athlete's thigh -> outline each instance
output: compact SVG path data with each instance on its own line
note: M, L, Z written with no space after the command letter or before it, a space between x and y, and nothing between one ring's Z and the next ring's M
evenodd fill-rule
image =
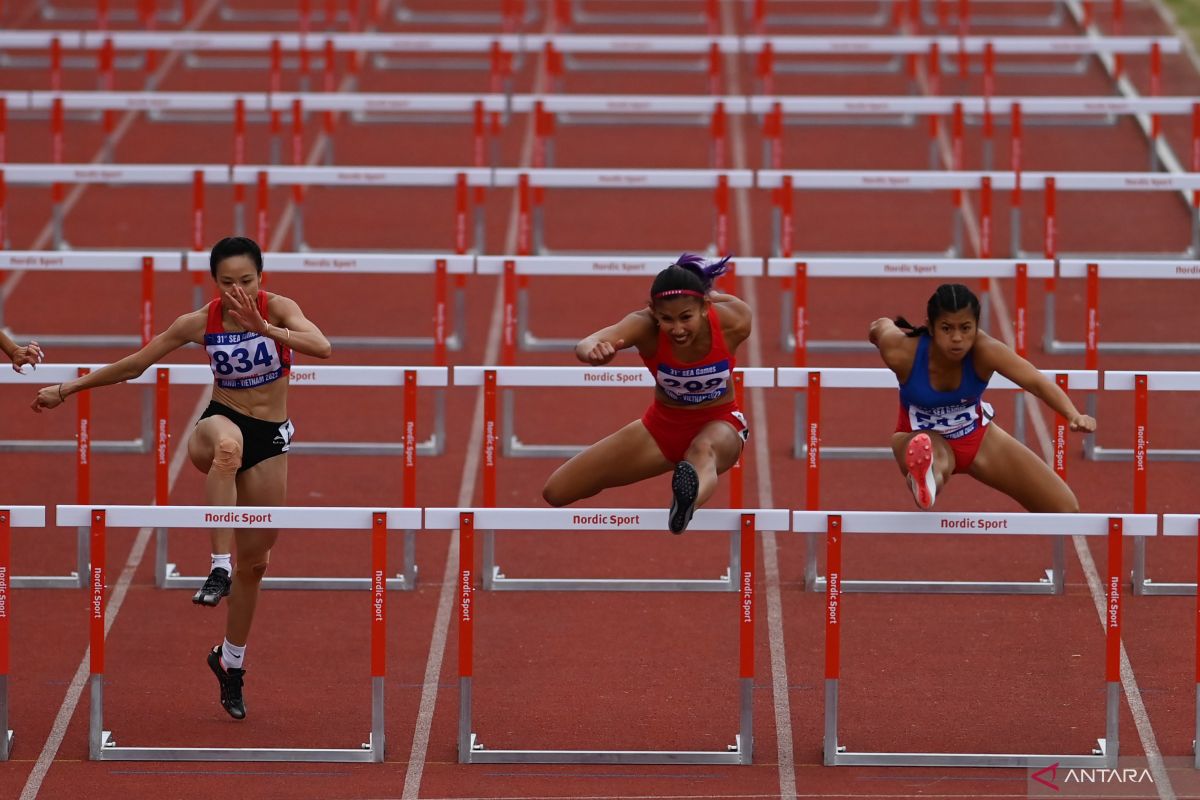
M207 473L212 463L218 441L224 438L232 438L242 449L243 439L241 431L235 423L226 417L219 415L214 415L199 421L194 427L189 437L188 444L189 458L197 469Z
M715 420L706 424L694 440L693 444L701 440L711 444L715 455L715 463L718 474L725 472L735 464L742 451L744 443L742 438L732 425L727 422L719 420Z
M675 466L663 456L656 443L640 420L636 420L587 448L560 467L553 477L566 482L580 492L589 491L593 493L605 488L626 485L670 471Z
M1030 512L1059 512L1072 510L1076 504L1074 496L1067 484L1055 473L1047 463L993 422L988 425L977 453L968 470L969 474L981 482L1010 496Z

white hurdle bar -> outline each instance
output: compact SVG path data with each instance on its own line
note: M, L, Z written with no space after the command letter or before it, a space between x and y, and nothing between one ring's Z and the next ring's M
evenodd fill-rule
M1119 750L1118 726L1120 701L1122 543L1124 536L1143 537L1156 535L1158 521L1156 515L1121 514L1069 514L933 513L793 511L793 531L814 535L825 534L829 579L826 589L825 635L826 639L824 765L990 767L1042 768L1056 763L1065 767L1116 767ZM1108 536L1108 572L1104 586L1106 599L1106 732L1091 754L1042 755L1032 754L849 751L838 739L838 711L841 627L845 619L841 554L843 536L848 534L909 534L930 532L972 535L991 533L1010 535Z
M875 458L890 460L894 457L890 447L828 447L824 445L821 422L821 394L823 388L899 389L895 374L887 368L780 368L776 370L777 386L804 390L797 393L794 456L805 460L806 468L806 507L813 512L820 508L820 465L823 458L854 459ZM1035 581L914 581L883 579L843 581L841 590L858 592L1024 594L1050 595L1063 593L1066 559L1063 540L1057 536L1052 543L1052 566L1045 570L1045 576ZM1095 390L1099 383L1098 372L1085 370L1041 371L1064 390ZM817 542L811 535L808 539L804 572L806 588L819 592L826 587L826 577L818 574L816 558ZM1068 428L1066 420L1057 416L1054 429L1055 471L1065 479ZM1018 386L999 374L994 374L988 389L1017 390Z
M636 387L653 392L655 384L646 369L626 367L467 367L455 366L453 383L457 386L482 386L484 390L483 501L486 507L496 506L498 475L498 455L519 457L568 458L585 448L577 445L530 445L520 442L515 433L515 413L512 392L506 392L503 423L498 421L496 411L496 392L498 388L577 387L607 388ZM724 574L714 579L691 578L637 579L515 577L506 576L496 562L494 530L485 527L483 539L483 588L490 590L662 591L736 591L739 566L736 536L731 537L729 563ZM767 368L735 369L734 378L735 392L740 398L742 386L761 388L774 386L774 370ZM730 506L737 508L744 502L742 459L729 470Z
M753 711L755 587L755 538L757 530L785 530L789 522L787 510L698 510L688 532L737 530L740 541L740 564L736 609L739 633L740 720L736 740L724 750L710 751L565 750L486 749L472 725L473 633L478 610L475 592L474 531L478 529L582 531L609 531L624 530L667 531L667 511L659 509L433 508L426 508L425 529L457 529L459 537L459 665L460 705L458 743L459 763L744 764L753 762Z
M1200 514L1164 514L1162 518L1162 531L1165 536L1200 537ZM1200 749L1196 746L1200 738L1200 635L1198 635L1194 662L1196 673L1195 717L1196 721L1193 748L1194 755L1193 766L1200 770ZM1200 634L1200 595L1198 595L1196 609L1197 633ZM1197 576L1200 577L1200 538L1198 538L1197 561ZM1195 583L1191 587L1195 590Z
M1104 391L1134 391L1134 416L1130 434L1131 448L1108 448L1092 444L1092 457L1098 460L1129 460L1132 469L1133 509L1136 513L1145 513L1148 509L1148 478L1151 461L1200 461L1200 450L1179 448L1150 448L1152 439L1149 421L1149 400L1151 392L1200 392L1200 372L1145 372L1105 371L1104 377ZM1133 567L1131 578L1134 595L1194 595L1197 590L1196 582L1155 581L1146 576L1147 558L1145 541L1139 539L1135 542Z
M928 280L951 278L983 281L985 286L990 279L1015 279L1015 334L1018 353L1025 354L1027 332L1028 278L1054 278L1054 262L1050 260L990 259L820 258L810 258L800 255L790 258L770 258L767 263L767 276L785 279L781 293L782 317L786 322L781 331L781 343L785 352L795 352L795 366L806 366L808 352L872 352L875 348L864 338L849 340L820 340L809 338L810 308L818 305L809 300L809 280L815 278L866 279L903 278ZM991 328L991 307L986 292L981 292L981 316L979 328Z
M385 387L403 390L403 440L399 442L293 442L288 452L345 455L389 455L403 458L403 504L408 508L417 506L416 476L417 454L441 452L428 443L423 447L417 440L417 393L419 387L431 387L441 390L448 386L449 372L447 367L425 366L292 366L289 387ZM169 557L169 529L161 526L156 531L155 576L158 587L193 590L204 581L204 575L183 575ZM321 576L294 577L286 576L266 576L261 583L264 589L344 590L366 588L368 584L364 578ZM166 385L210 385L213 378L208 365L163 365L152 376L149 371L137 381L153 380L159 383L160 403ZM411 590L415 588L418 570L415 560L415 527L405 531L403 547L403 572L387 579L388 589ZM169 501L162 452L156 475L156 495L164 507ZM169 432L169 416L165 407L159 406L157 428ZM444 430L434 435L444 441Z
M10 590L15 584L11 569L11 528L45 528L45 508L40 506L0 506L0 761L9 761L14 735L9 726L9 679L11 644L10 622L11 612Z
M651 278L674 262L674 257L647 255L598 255L584 256L532 256L510 255L492 256L478 255L475 260L476 274L501 276L503 283L504 320L502 362L512 363L517 349L533 352L572 350L579 339L540 337L530 329L530 302L524 278L532 276L585 277L628 277ZM732 258L732 276L763 277L762 258Z
M91 760L148 761L382 762L384 758L384 683L386 675L386 609L387 531L421 528L420 508L253 507L61 505L57 507L57 524L90 527L93 558L89 576L90 680L89 752ZM371 681L372 691L371 730L367 742L352 748L244 748L118 746L112 732L104 728L103 705L106 588L107 580L105 542L107 528L181 527L192 528L228 527L233 519L245 527L315 530L371 530L371 567L366 579L370 594Z

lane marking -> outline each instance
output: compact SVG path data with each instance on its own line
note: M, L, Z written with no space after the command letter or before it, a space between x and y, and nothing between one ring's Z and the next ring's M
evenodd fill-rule
M417 800L425 767L451 616L458 584L459 550L458 536L456 531L451 533L428 657L415 731L401 796L403 800ZM477 392L458 499L459 507L469 506L473 500L482 448L484 389ZM484 356L484 364L496 364L499 354L504 309L503 283L497 281ZM503 253L515 253L519 224L519 202L514 188ZM519 161L519 166L528 166L532 160L535 130L532 115L528 115ZM543 92L543 56L539 56L536 69L535 92ZM552 22L547 19L547 30Z
M791 800L797 797L794 755L794 737L791 714L781 591L781 582L776 532L764 531L760 535L766 589L768 638L771 667L772 701L777 742L777 758L780 799ZM749 394L757 441L754 453L760 508L775 508L771 473L767 407L764 389L751 388ZM749 193L744 187L735 191L738 235L743 252L755 253ZM729 126L735 169L746 169L748 165L743 115L734 115ZM738 58L735 54L724 59L730 94L740 96L742 79ZM763 351L759 326L754 325L748 342L750 366L763 365ZM746 302L756 311L760 308L756 278L744 277L742 283ZM731 4L722 4L722 26L726 32L737 30Z

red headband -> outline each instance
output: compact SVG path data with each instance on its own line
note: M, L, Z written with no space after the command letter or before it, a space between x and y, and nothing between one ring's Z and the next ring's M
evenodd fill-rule
M651 299L657 299L675 296L692 296L702 298L706 297L703 293L688 289L672 289L659 292L653 295Z

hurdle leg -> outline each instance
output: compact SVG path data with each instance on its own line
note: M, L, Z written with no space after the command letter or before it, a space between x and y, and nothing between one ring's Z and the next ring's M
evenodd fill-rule
M1144 538L1140 537L1135 539L1134 546L1133 566L1131 572L1131 586L1134 596L1140 596L1146 594L1147 583L1146 576L1146 555Z
M80 588L86 586L86 578L91 568L91 556L90 533L88 528L77 528L77 562L75 575L76 579L76 586Z
M1094 431L1085 434L1083 444L1083 454L1086 459L1093 460L1097 460L1097 453L1096 434ZM1086 413L1094 418L1096 417L1098 408L1098 400L1096 392L1089 392L1086 402Z
M1063 537L1055 536L1052 545L1052 568L1047 572L1052 594L1059 595L1063 594L1065 590L1065 573L1066 563L1065 542Z
M1015 398L1014 413L1014 424L1013 435L1015 439L1023 444L1027 443L1026 400L1025 392L1018 392Z
M300 252L306 249L304 231L304 219L303 204L297 203L293 205L294 212L292 229L293 251Z
M155 582L157 588L167 588L169 578L179 574L176 564L170 562L168 553L169 545L169 529L160 527L155 530L156 545L155 550Z
M53 205L52 212L52 227L54 248L60 250L66 248L67 244L64 233L64 210L61 202L56 200Z
M483 530L481 571L482 575L482 587L486 590L495 589L496 578L504 578L495 561L495 543L494 530Z
M7 727L9 718L8 709L9 702L8 681L8 674L0 675L0 761L9 761L13 740L13 731Z
M793 458L800 460L805 457L807 446L806 438L807 400L805 392L799 391L795 392L794 408L794 423Z
M795 343L793 330L794 326L793 317L793 299L792 290L786 289L781 292L781 319L789 321L787 325L781 325L780 338L781 349L785 352L794 352Z
M1010 252L1013 258L1020 257L1022 252L1021 243L1021 209L1017 206L1012 206L1010 212Z
M1192 215L1192 236L1191 257L1194 258L1200 257L1200 208L1194 208Z

